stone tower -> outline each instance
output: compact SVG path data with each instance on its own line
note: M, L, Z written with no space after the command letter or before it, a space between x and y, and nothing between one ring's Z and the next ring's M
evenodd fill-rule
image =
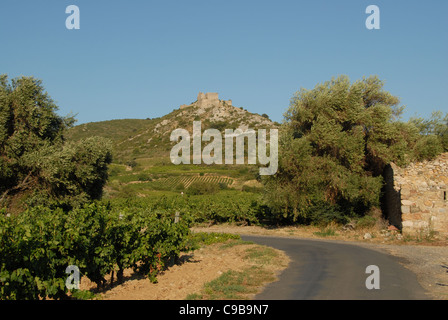
M182 105L181 104L180 109L186 108L190 106L194 105L200 108L205 108L221 106L232 106L232 100L225 100L223 101L219 100L219 96L218 93L205 93L199 92L198 96L197 97L197 102L194 103L190 105Z
M205 108L218 105L219 104L218 93L207 93L205 94L201 92L198 94L197 105L197 106L201 108Z

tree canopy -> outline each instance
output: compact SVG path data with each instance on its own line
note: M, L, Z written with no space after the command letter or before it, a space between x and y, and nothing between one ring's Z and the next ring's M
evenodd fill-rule
M313 90L301 89L295 94L285 115L285 120L280 131L279 148L279 168L277 174L265 180L267 204L274 216L294 221L300 219L304 221L345 221L347 217L363 215L373 207L379 207L381 189L383 184L381 175L385 166L391 162L403 165L415 159L417 154L421 153L419 146L422 137L415 123L399 121L403 108L399 99L383 89L384 83L376 75L351 83L347 76L341 76L318 85ZM427 157L435 155L440 152L440 143L435 141Z
M85 139L77 143L66 143L64 139L64 132L74 124L75 120L72 116L62 117L57 114L58 107L45 90L41 81L32 77L21 77L8 81L7 75L0 75L0 206L10 206L12 201L19 195L24 195L29 204L33 203L52 202L73 203L101 197L102 188L107 179L107 166L111 161L111 145L106 139L95 137Z
M441 111L434 111L429 119L425 119L420 117L413 117L408 122L416 127L421 137L415 147L415 156L417 160L421 160L433 158L441 152L448 152L448 113L444 116Z

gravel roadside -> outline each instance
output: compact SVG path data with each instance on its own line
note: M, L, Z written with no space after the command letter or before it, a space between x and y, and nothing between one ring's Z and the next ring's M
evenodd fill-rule
M436 246L412 245L370 244L368 245L361 243L361 245L365 245L373 249L379 250L383 252L385 251L399 258L399 262L414 273L422 287L430 294L433 299L438 300L448 300L448 247Z

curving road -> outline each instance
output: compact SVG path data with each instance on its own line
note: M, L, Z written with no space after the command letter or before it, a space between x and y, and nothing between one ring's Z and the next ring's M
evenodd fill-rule
M267 286L263 292L256 296L257 300L381 300L416 300L429 299L424 290L417 281L416 276L410 271L401 265L396 257L355 245L319 240L313 240L275 237L241 235L242 239L282 250L290 257L291 261L287 269L279 276L279 280ZM366 272L366 268L371 265L379 266L379 289L366 289L366 280L371 274Z

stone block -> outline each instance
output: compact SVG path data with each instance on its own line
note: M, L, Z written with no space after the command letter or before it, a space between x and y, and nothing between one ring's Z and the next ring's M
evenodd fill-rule
M408 197L410 194L410 189L408 188L403 187L401 190L401 196L404 197Z
M402 216L402 221L409 221L413 219L413 218L412 214L409 213L405 214L407 213L403 213Z
M412 220L417 221L422 220L422 218L421 214L415 213L417 214L414 214L410 215L412 216Z
M433 202L429 200L425 200L424 203L425 206L428 207L432 207L433 206Z
M408 228L413 228L414 224L412 221L403 221L402 223L402 227L405 228L405 227Z
M410 208L410 212L413 213L417 213L421 211L419 207L417 206L411 206Z
M416 228L420 229L427 228L429 225L430 224L426 221L416 221L414 225Z

